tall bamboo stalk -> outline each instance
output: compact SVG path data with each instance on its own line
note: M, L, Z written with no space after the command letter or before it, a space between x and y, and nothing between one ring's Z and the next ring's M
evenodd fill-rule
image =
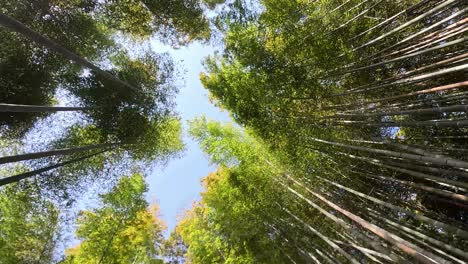
M58 149L46 151L31 153L21 154L17 155L0 157L0 164L2 164L21 161L35 159L43 158L53 156L58 156L69 155L97 149L111 148L116 146L123 145L122 143L105 143L101 144L96 144L78 147Z
M377 154L381 154L386 156L390 156L419 161L430 162L438 165L458 167L459 168L468 168L468 162L463 161L451 158L444 158L446 157L438 158L430 157L399 152L381 149L377 149L373 148L356 146L341 143L333 142L315 138L309 138L312 140L318 142L340 147Z
M353 257L342 249L335 243L327 237L321 233L301 219L292 213L287 209L286 208L282 208L283 212L284 211L290 216L294 219L299 222L303 225L310 231L319 237L326 243L331 247L342 255L352 263L355 264L359 264L359 261L358 261Z
M0 13L0 25L9 30L20 34L32 41L45 47L60 54L79 65L88 68L92 70L98 74L112 81L130 89L137 92L141 93L142 91L134 86L126 82L119 79L113 75L101 69L95 65L84 58L69 50L63 47L59 44L32 30L20 22L13 18L5 14Z
M335 182L329 180L319 176L316 177L334 186L351 193L355 195L368 200L396 211L404 213L416 219L431 225L435 227L444 229L448 233L459 236L463 238L468 238L468 231L463 230L459 228L430 218L423 215L420 215L413 212L400 207L378 199L344 186Z
M357 47L352 50L356 51L363 48L373 44L395 33L416 23L432 14L449 6L457 2L459 0L448 0L443 2L437 6L422 14L401 25L396 28L369 41L364 44Z
M88 111L94 109L90 107L72 107L54 106L50 106L30 105L12 104L8 104L0 103L0 112L53 112L74 111Z
M74 163L88 159L95 156L99 155L108 151L108 149L94 153L70 160L63 162L58 163L53 165L44 167L42 168L27 172L18 174L16 175L3 178L0 178L0 186L6 185L26 179L40 174L49 171Z

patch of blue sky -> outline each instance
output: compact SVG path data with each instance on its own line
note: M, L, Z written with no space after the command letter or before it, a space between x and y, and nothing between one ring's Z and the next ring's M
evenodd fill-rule
M200 116L205 116L209 119L224 122L233 122L227 111L222 111L211 103L208 97L208 91L204 89L199 79L199 74L204 71L202 62L205 57L215 52L215 48L198 43L194 43L188 46L177 49L173 49L156 41L151 41L151 48L157 52L168 52L180 68L181 79L177 83L180 90L176 98L177 110L181 118L184 125L184 133L183 138L186 145L186 150L180 158L171 160L164 168L159 168L155 169L148 179L149 185L149 190L147 194L147 198L149 202L155 202L159 203L163 220L167 223L169 232L176 226L178 217L186 210L190 208L193 202L199 199L202 189L200 180L210 172L216 171L216 167L210 164L208 158L200 149L197 143L187 135L187 121Z

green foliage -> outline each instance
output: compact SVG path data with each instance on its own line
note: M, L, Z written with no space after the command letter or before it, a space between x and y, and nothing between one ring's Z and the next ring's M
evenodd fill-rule
M165 263L170 264L181 264L185 263L187 251L187 247L180 234L177 230L173 230L168 238L164 242L163 246L162 255L165 260Z
M85 110L73 117L77 122L62 133L60 137L49 144L49 148L70 148L103 143L120 144L118 149L115 144L112 153L102 154L51 172L47 179L41 179L42 187L55 194L68 189L86 185L96 177L112 179L104 170L119 163L127 165L127 169L143 161L147 164L156 160L165 162L183 149L180 123L174 112L174 99L177 89L174 84L175 65L167 54L158 54L149 51L137 57L130 56L118 37L149 37L159 32L160 28L153 28L149 31L135 32L143 26L131 12L144 12L153 27L161 25L154 24L158 17L166 19L172 33L162 37L169 41L181 42L167 38L184 38L186 43L203 37L186 24L202 23L205 31L209 29L200 3L196 1L186 4L182 0L178 5L162 8L153 1L96 1L92 0L14 1L6 0L1 10L38 33L54 41L62 47L101 67L106 71L128 85L124 85L103 75L73 64L60 55L39 46L20 35L1 30L2 42L0 69L1 102L5 103L35 105L52 105L59 87L70 92L66 97ZM47 113L2 113L0 117L0 128L3 135L21 139L40 117L45 117ZM66 156L61 160L54 158L31 164L32 168L43 167L51 163L78 158L90 153L79 153ZM126 23L131 20L139 23L122 27L114 23ZM147 5L156 5L151 10ZM65 193L64 197L74 200ZM143 5L143 10L135 10Z
M196 40L207 40L210 36L210 29L208 21L204 14L202 4L200 0L154 1L149 0L141 1L130 0L126 1L119 1L110 0L102 2L102 19L105 24L115 29L132 35L141 38L157 34L163 42L169 43L175 46L184 45ZM210 3L213 7L216 3Z
M106 152L55 170L35 182L30 181L0 189L0 259L9 263L51 263L57 234L58 210L47 198L53 193L93 183L111 185L116 176L109 170L128 171L144 167L155 161L167 161L183 149L180 120L174 114L175 79L174 62L165 54L146 53L132 57L119 42L147 40L154 37L176 48L197 41L208 41L214 32L222 34L223 51L205 60L206 72L199 76L215 104L229 111L244 130L199 118L190 122L189 132L218 169L203 179L204 189L200 200L184 217L166 242L162 237L163 224L157 217L158 207L149 207L143 196L147 188L142 175L124 176L110 192L101 196L101 206L79 213L77 233L82 243L68 250L64 263L164 263L263 263L294 263L403 262L416 251L415 262L425 258L427 262L463 262L468 235L466 203L467 174L466 109L465 77L458 68L466 67L466 44L463 38L466 4L460 0L438 9L433 8L451 1L281 0L246 1L242 0L142 0L65 0L17 1L4 0L0 10L67 49L98 65L127 85L72 64L61 56L28 41L23 36L0 29L0 102L5 103L43 105L54 104L58 87L70 92L84 109L79 121L51 144L52 148L69 148L107 143L115 143ZM3 113L0 117L0 135L20 140L44 113ZM54 157L22 165L32 169L63 159ZM15 147L3 143L3 152L16 152ZM66 160L89 154L80 152L62 158ZM65 191L62 198L72 200L69 193ZM378 233L370 224L383 229Z
M326 237L340 241L351 238L369 248L368 238L359 238L354 231L346 238L333 218L316 218L317 210L310 207L315 193L378 226L419 245L419 239L393 225L381 223L382 218L406 225L432 237L458 248L466 247L461 234L456 241L448 241L453 234L450 229L466 230L466 206L442 197L440 192L467 195L457 187L466 186L466 173L458 174L461 167L466 168L466 156L460 150L466 148L466 113L445 112L439 108L465 104L466 94L457 89L427 90L461 83L459 71L447 73L465 62L459 59L466 53L466 44L437 48L449 39L461 41L460 33L452 23L463 20L460 16L452 21L442 20L467 6L458 2L427 14L443 2L417 1L279 1L262 0L258 9L251 8L243 1L232 1L232 12L222 12L218 17L218 27L224 34L224 51L205 60L206 71L199 76L212 100L219 106L229 111L234 119L256 137L262 148L247 140L244 135L232 133L232 129L200 119L192 123L191 132L214 163L220 164L225 176L213 177L230 180L212 180L202 198L200 207L211 213L198 213L198 218L211 225L208 230L222 230L209 236L220 238L229 246L238 245L243 234L256 232L262 224L253 220L249 213L274 226L277 231L260 231L279 234L290 243L289 251L278 254L291 257L287 262L307 263L318 257L319 261L338 263L351 256L359 261L367 261L361 251L344 244L339 244L347 253L331 252L330 243L313 235L303 237L303 232L311 231L310 226ZM409 217L411 211L445 223L447 237L436 231L436 224ZM270 219L259 210L249 211L251 203L265 206L267 212L273 212ZM275 201L293 215L275 211L269 200ZM267 193L281 193L281 189L299 195L271 197ZM391 204L389 212L381 208L372 197ZM448 166L444 159L455 159L465 165ZM349 189L337 188L336 181ZM194 240L188 230L184 237ZM405 208L410 208L407 215L403 216ZM319 202L319 208L329 205ZM270 187L274 183L283 188ZM291 182L283 178L300 180ZM249 199L241 198L244 192Z
M108 193L101 195L102 205L95 209L81 212L77 221L78 225L76 233L78 237L82 242L74 248L67 250L67 256L63 263L129 263L133 262L142 263L163 263L157 259L163 239L162 234L165 227L163 222L158 219L159 210L157 206L149 207L143 195L147 190L147 186L142 176L137 173L129 177L122 177L117 185Z
M180 235L187 247L187 259L192 263L284 263L285 259L279 248L283 248L281 238L272 233L270 222L272 215L277 214L279 209L276 203L281 202L282 198L280 193L275 190L274 179L276 173L275 160L263 144L254 138L231 126L209 121L204 118L200 118L190 122L190 133L199 143L202 148L209 156L212 162L220 166L216 172L209 175L203 180L205 190L202 194L202 200L190 211L186 213L185 217L179 224L175 231Z
M43 263L45 264L53 262L55 248L58 238L59 212L53 203L42 197L36 185L32 184L19 185L15 184L0 189L0 256L1 262L6 264L25 263Z

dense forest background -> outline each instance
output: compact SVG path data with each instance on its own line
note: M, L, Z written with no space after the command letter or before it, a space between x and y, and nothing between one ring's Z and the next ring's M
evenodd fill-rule
M237 0L70 0L0 0L0 263L468 263L468 218L467 21L468 2L461 0L263 0L259 1ZM151 171L182 155L184 148L181 119L175 109L179 74L178 66L168 53L158 53L148 47L147 42L155 39L176 49L195 42L216 46L220 51L206 58L200 79L215 105L229 112L238 125L225 124L200 117L188 122L188 132L218 169L201 180L204 190L199 201L183 214L176 228L168 235L157 204L149 203L145 198ZM75 212L76 204L85 198L91 188L99 190L96 206ZM80 242L75 246L64 250L59 246L70 225Z

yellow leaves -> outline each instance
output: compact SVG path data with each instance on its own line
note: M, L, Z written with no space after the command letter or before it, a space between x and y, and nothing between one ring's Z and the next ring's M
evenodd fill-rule
M77 244L76 246L69 248L65 250L65 256L69 257L76 256L79 254L81 247L81 243Z
M216 172L210 173L205 177L202 180L202 182L205 188L205 189L209 189L210 187L215 185L222 179L224 175L222 169L222 167L220 167Z

